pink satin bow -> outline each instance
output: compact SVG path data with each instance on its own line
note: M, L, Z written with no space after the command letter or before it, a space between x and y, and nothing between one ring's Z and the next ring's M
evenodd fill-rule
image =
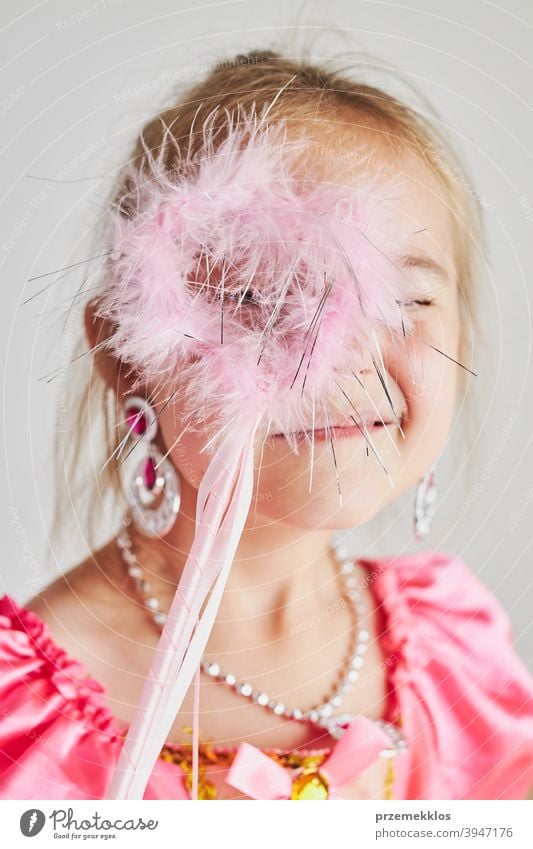
M358 716L350 723L344 734L334 746L329 756L318 766L317 771L326 780L329 790L327 798L334 799L336 790L356 778L376 760L382 750L390 746L390 740L387 734L373 722L364 716ZM291 799L293 782L285 768L276 762L268 755L253 745L243 742L239 747L226 778L226 782L255 800Z

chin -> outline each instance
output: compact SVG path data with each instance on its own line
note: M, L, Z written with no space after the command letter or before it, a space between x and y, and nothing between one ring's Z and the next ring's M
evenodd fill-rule
M264 483L263 492L254 498L250 511L250 518L252 523L257 512L257 524L277 522L293 527L312 530L326 529L335 530L348 529L362 525L372 519L399 494L397 487L392 487L382 470L378 468L364 475L341 475L342 505L340 501L336 477L328 473L327 478L314 476L312 489L309 493L309 473L304 473L290 484L284 483L278 484L283 488L276 493L276 486L273 482L270 489ZM274 493L267 500L264 496L268 491Z
M379 507L374 510L367 507L359 511L345 505L340 507L337 500L337 505L327 504L321 509L316 505L310 506L305 504L298 508L292 510L290 514L274 511L267 513L258 510L256 519L253 506L249 515L249 526L273 523L281 523L287 526L307 530L343 530L358 527L371 520L379 511Z

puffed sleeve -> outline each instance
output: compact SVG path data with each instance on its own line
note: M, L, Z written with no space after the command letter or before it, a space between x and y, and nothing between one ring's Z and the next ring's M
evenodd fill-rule
M104 690L96 681L83 674L83 668L52 641L46 626L33 612L19 606L8 595L0 599L0 799L70 799L103 798L111 770L118 756L121 729L105 706L100 703L99 694Z
M402 799L524 799L533 783L533 678L514 648L510 620L497 598L460 557L440 552L426 552L389 561L379 583L383 604L390 614L387 638L390 648L398 653L401 659L395 670L395 681L400 699L404 730L410 741L411 757L403 780Z
M104 799L128 728L120 724L103 702L104 686L87 675L83 665L71 657L53 641L46 625L34 612L20 606L9 596L0 597L0 799ZM158 759L144 793L144 799L189 799L185 775L177 764Z

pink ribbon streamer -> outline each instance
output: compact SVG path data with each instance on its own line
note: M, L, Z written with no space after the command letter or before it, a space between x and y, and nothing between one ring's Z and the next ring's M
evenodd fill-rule
M236 422L233 429L227 434L211 461L198 490L196 521L196 533L139 701L106 795L110 799L142 799L156 761L197 669L212 628L251 503L254 479L254 439L260 420L259 416L253 420ZM202 616L198 619L200 611L211 588L211 593ZM199 706L195 704L195 722L197 727Z

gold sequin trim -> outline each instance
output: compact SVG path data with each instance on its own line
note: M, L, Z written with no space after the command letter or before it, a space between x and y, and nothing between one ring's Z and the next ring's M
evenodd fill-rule
M327 779L318 769L332 750L326 749L311 753L294 751L284 752L277 750L261 749L262 752L270 757L281 766L293 771L291 800L329 799L329 789ZM226 749L217 747L200 739L198 749L198 799L203 800L216 799L218 795L216 786L206 776L206 766L219 765L229 769L236 755L237 749ZM185 774L185 785L188 791L192 792L192 742L165 745L159 754L163 760L177 764ZM386 772L384 784L384 800L394 800L393 787L395 778L394 757L388 757L386 761ZM192 727L184 726L183 731L187 734L192 734ZM397 724L402 725L400 716Z

